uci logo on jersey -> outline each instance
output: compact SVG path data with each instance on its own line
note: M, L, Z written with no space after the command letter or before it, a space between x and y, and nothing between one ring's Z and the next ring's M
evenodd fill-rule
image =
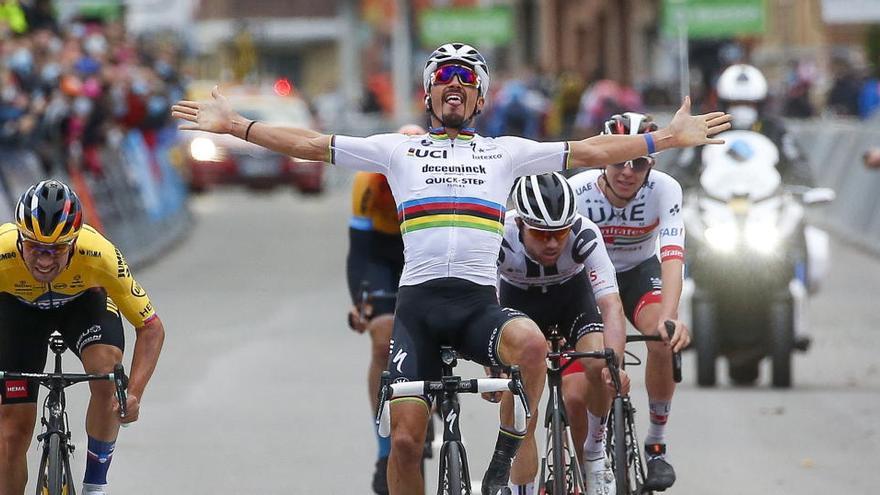
M438 158L447 159L447 150L431 150L410 148L407 153L408 156L413 156L421 158L429 157L434 158Z

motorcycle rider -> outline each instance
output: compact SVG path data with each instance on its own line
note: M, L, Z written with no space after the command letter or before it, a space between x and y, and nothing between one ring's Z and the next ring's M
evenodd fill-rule
M765 110L768 93L768 83L761 71L752 65L744 64L734 64L723 71L717 80L716 91L721 109L732 115L732 130L748 130L762 134L770 139L779 149L780 158L777 169L782 177L783 184L813 187L814 183L813 175L805 155L795 141L781 118L767 114ZM686 189L699 186L699 176L703 169L702 158L702 147L684 149L680 153L671 172Z

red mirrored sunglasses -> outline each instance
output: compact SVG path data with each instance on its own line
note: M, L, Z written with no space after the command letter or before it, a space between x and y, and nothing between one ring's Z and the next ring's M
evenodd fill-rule
M437 84L446 84L452 81L453 78L457 76L461 85L468 86L477 87L481 81L475 71L466 66L449 64L442 66L435 70L432 76L432 83Z

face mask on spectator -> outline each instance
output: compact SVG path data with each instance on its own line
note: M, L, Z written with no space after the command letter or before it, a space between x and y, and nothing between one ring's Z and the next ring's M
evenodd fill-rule
M0 99L5 103L11 102L17 95L18 91L14 86L10 85L4 85L0 91Z
M10 57L7 62L7 66L13 71L19 74L26 75L30 74L33 68L33 59L29 50L25 48L18 48Z
M748 129L758 120L758 111L754 106L746 105L733 105L729 107L728 112L732 117L732 127L735 129Z
M139 95L144 95L148 93L149 89L147 83L141 80L134 80L131 84L131 90L134 94Z
M99 57L106 53L107 47L107 42L103 35L99 34L92 34L85 39L83 46L86 52L93 57Z
M41 77L44 83L51 84L55 82L59 78L61 71L60 65L56 63L49 63L44 65L41 73Z
M92 101L89 98L80 96L75 99L73 105L73 111L76 115L81 116L86 116L91 112L93 105Z
M170 78L173 74L173 69L170 64L160 60L155 63L154 69L159 76L164 79Z

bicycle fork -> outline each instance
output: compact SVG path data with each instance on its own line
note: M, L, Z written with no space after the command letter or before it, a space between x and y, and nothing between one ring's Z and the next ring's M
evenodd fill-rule
M550 383L550 394L546 408L544 425L547 433L546 446L541 463L540 484L539 489L553 486L553 480L558 477L569 478L565 484L570 487L575 488L582 494L585 490L585 482L577 456L577 448L574 444L570 425L561 392L561 383L557 383L551 376ZM561 457L557 457L563 459L566 465L557 466L551 461L554 457L554 443L553 439L554 428L564 427ZM558 425L553 425L553 418L557 413L560 420Z
M447 464L449 445L453 443L457 444L461 459L461 481L465 484L466 493L471 493L471 484L466 452L462 442L460 427L460 404L456 394L450 391L456 390L460 378L443 376L442 380L446 390L443 394L443 399L440 404L440 409L443 422L443 443L440 452L440 472L444 473L448 468Z

